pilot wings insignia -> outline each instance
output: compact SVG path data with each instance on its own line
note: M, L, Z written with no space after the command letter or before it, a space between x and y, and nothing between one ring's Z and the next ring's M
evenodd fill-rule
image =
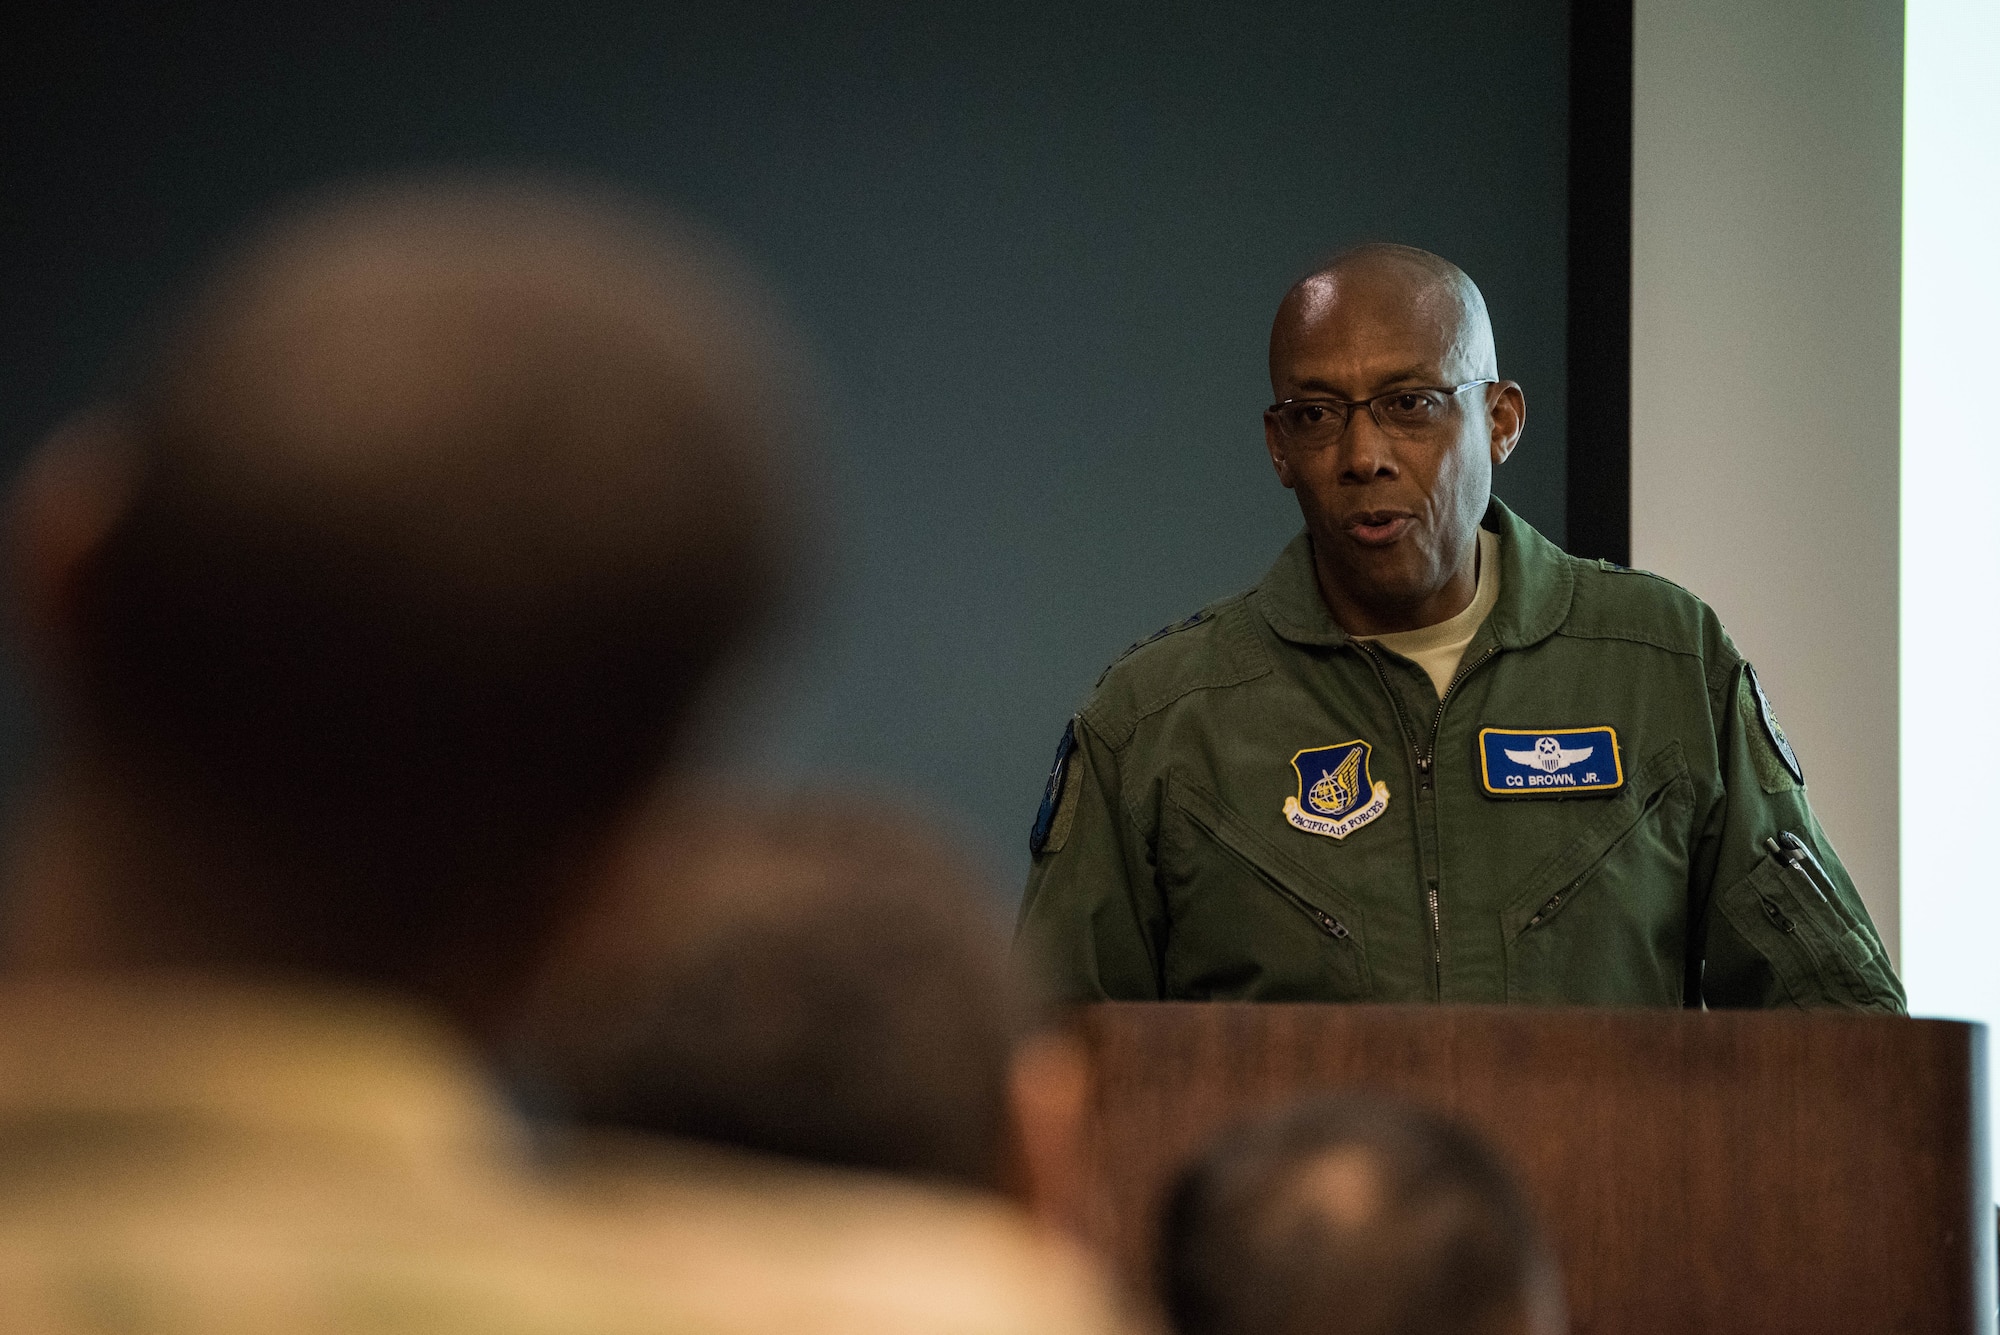
M1555 736L1543 736L1537 740L1532 750L1505 749L1506 757L1520 764L1530 766L1547 773L1552 773L1587 759L1593 754L1594 746L1571 749L1562 747Z
M1362 754L1361 748L1354 748L1333 772L1314 784L1307 798L1315 808L1328 813L1343 812L1354 804L1354 799L1359 792L1358 777Z

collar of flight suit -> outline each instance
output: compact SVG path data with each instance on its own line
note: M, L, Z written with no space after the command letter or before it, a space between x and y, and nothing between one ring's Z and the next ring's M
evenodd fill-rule
M1496 498L1492 498L1480 525L1499 537L1500 589L1497 604L1475 636L1475 643L1489 639L1495 649L1520 649L1539 642L1558 630L1569 615L1574 589L1574 572L1569 558ZM1257 587L1253 600L1278 636L1300 645L1331 646L1347 644L1351 637L1335 622L1318 589L1309 534L1302 532L1289 543Z

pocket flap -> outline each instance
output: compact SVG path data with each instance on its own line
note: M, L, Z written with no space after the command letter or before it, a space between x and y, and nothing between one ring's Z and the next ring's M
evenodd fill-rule
M1677 738L1655 752L1628 775L1624 791L1608 802L1598 804L1577 835L1528 875L1502 915L1503 928L1511 940L1527 929L1553 895L1565 892L1605 859L1644 818L1665 791L1687 773L1683 750Z
M1169 776L1166 799L1225 848L1284 893L1337 917L1359 943L1363 935L1362 913L1359 907L1258 832L1251 824L1225 806L1213 793L1199 784L1176 774Z
M1816 892L1809 896L1772 859L1762 858L1751 872L1717 896L1717 906L1737 933L1762 955L1795 1004L1806 1007L1829 1004L1870 1006L1897 1003L1897 999L1872 982L1877 970L1874 954L1865 941Z

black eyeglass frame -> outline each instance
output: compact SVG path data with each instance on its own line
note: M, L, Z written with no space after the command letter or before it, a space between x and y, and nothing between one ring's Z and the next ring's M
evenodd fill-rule
M1425 385L1403 386L1363 400L1349 400L1331 396L1320 396L1289 398L1270 405L1264 411L1266 417L1274 418L1281 433L1291 439L1291 433L1287 431L1281 414L1283 409L1294 404L1311 404L1343 408L1344 416L1327 443L1343 434L1352 420L1354 411L1365 407L1378 428L1394 436L1401 434L1383 420L1376 408L1377 403L1402 395L1416 393L1440 393L1453 400L1466 390L1477 386L1501 383L1498 378L1489 377L1471 380L1455 386L1435 386Z

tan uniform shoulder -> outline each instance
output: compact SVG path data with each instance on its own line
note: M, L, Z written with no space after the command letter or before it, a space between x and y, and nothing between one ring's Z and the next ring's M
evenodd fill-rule
M745 1332L801 1332L818 1335L1114 1335L1127 1330L1104 1280L1084 1255L1001 1199L869 1173L817 1167L692 1144L636 1138L600 1141L571 1176L572 1207L601 1228L626 1265L649 1275L697 1315Z

